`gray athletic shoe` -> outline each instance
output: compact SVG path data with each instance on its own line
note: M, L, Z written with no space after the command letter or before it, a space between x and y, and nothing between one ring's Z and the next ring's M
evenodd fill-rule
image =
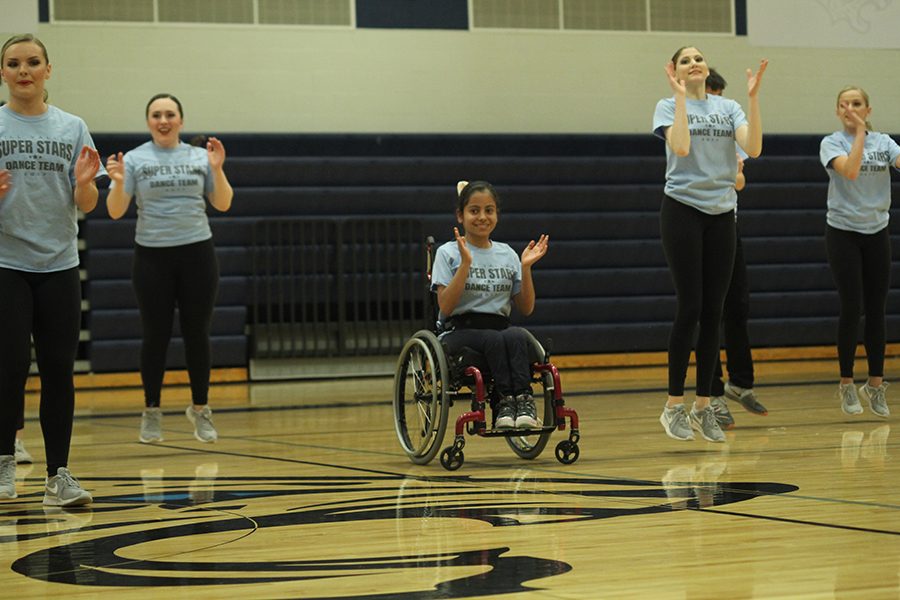
M888 385L885 381L879 387L871 387L867 383L859 387L859 396L867 401L871 410L875 415L886 419L890 414L890 410L886 403L885 395L885 391Z
M193 424L195 429L194 434L196 439L202 442L213 442L217 441L217 432L213 425L211 416L212 412L208 406L204 406L201 411L195 411L192 406L188 406L185 413L189 421Z
M692 430L683 404L679 404L671 408L665 407L659 419L667 435L672 438L681 441L689 441L694 439L694 435Z
M767 409L757 400L753 389L749 388L745 389L734 385L727 381L724 386L725 397L730 400L740 403L745 410L754 414L761 416L767 416Z
M161 426L162 415L160 407L146 407L142 414L139 438L140 442L145 443L159 442L163 441Z
M847 384L839 384L838 397L841 401L841 408L844 413L848 415L856 415L864 412L858 396L857 391L853 383Z
M63 467L58 467L56 475L47 479L45 486L45 494L43 500L43 505L48 506L79 506L88 504L92 502L92 497L90 493L83 489L77 479L73 476L67 468Z
M512 396L505 396L497 403L497 412L494 424L495 429L511 429L515 427L516 423L516 418L517 404L516 399Z
M539 427L539 423L537 419L536 412L535 402L532 394L527 393L516 396L516 413L515 428L535 428Z
M698 412L692 408L690 412L690 418L691 426L700 433L705 440L712 442L725 442L725 437L720 427L713 409L710 405Z
M32 457L25 447L23 441L16 437L15 444L14 454L15 458L15 463L20 464L33 463L33 459Z
M0 499L12 499L17 497L15 476L16 474L16 463L14 455L4 455L0 457Z
M732 430L735 426L735 421L727 406L726 399L722 396L718 396L711 398L710 403L711 406L721 429L726 430Z

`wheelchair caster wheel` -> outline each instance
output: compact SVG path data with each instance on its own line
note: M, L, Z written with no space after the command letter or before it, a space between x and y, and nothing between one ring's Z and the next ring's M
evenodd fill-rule
M443 450L440 456L441 465L447 470L452 471L459 469L462 465L464 461L464 454L462 450L456 450L452 447Z
M580 450L577 444L567 440L565 440L558 443L555 450L556 457L559 462L563 464L572 464L577 460L580 454Z

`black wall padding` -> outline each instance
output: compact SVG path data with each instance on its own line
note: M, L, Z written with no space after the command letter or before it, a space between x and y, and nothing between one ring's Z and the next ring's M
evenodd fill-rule
M665 144L648 133L638 135L262 134L222 134L228 153L226 170L235 189L233 208L227 215L208 209L222 275L213 325L213 362L216 367L247 365L246 327L253 300L249 282L254 225L262 219L294 217L317 219L415 217L440 244L449 240L457 223L454 213L457 179L488 179L501 194L501 219L494 238L509 243L518 251L542 233L551 235L551 251L533 270L539 299L533 316L522 321L540 337L552 337L555 354L664 351L676 304L659 238L658 209L664 192ZM818 159L819 135L766 135L762 157L746 161L747 188L739 194L738 222L744 244L751 290L751 338L756 346L833 345L839 304L824 249L827 176ZM137 370L140 329L130 277L136 208L118 222L109 219L102 203L81 225L87 249L81 254L88 273L87 295L91 312L90 360L94 371ZM888 340L900 341L900 271L894 266L888 305ZM103 156L146 142L145 134L98 134L94 137ZM892 211L893 258L900 259L900 212ZM184 366L177 326L169 359L172 367ZM895 196L900 187L895 173Z

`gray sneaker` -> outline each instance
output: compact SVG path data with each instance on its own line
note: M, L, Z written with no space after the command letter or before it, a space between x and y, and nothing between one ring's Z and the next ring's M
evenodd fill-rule
M726 399L722 396L711 397L710 404L721 429L730 430L735 427L735 421L727 406Z
M497 412L494 425L495 429L511 429L515 427L516 421L516 417L517 403L514 397L510 396L505 396L497 403Z
M43 505L48 506L78 506L88 504L92 502L92 497L90 493L83 489L77 479L71 475L70 471L64 467L58 467L56 475L47 479L45 486L45 492L43 500Z
M848 384L839 384L838 397L841 401L841 408L844 413L848 415L856 415L865 412L858 398L857 390L852 382Z
M859 387L859 396L867 401L871 410L875 415L886 419L890 414L890 410L886 403L885 395L885 391L888 385L885 381L879 387L871 387L867 383Z
M534 397L530 394L526 393L516 396L516 413L515 428L535 428L539 427L539 423L537 419Z
M16 438L15 443L15 447L14 454L16 463L19 464L33 463L33 459L32 457L25 447L23 442L20 438Z
M692 430L683 404L679 404L671 408L665 407L659 419L667 435L672 438L681 441L688 441L694 439L694 435Z
M705 440L712 442L725 442L725 437L720 427L711 404L699 412L692 408L690 412L690 418L691 426L700 433Z
M0 499L12 499L17 497L15 477L16 473L16 463L14 455L4 455L0 457Z
M162 415L160 407L149 407L144 410L142 414L139 438L140 442L145 443L159 442L163 441L161 426Z
M194 434L196 439L202 442L213 442L217 441L217 432L213 425L211 416L213 411L207 406L203 406L202 411L195 411L192 406L188 406L185 413L189 421L193 424L195 429Z
M767 409L757 400L754 390L750 388L741 388L726 381L724 388L725 398L740 403L745 410L754 414L761 416L767 416Z

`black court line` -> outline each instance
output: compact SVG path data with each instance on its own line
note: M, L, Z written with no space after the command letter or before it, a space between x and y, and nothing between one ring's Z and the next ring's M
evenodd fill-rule
M813 521L809 521L779 517L750 514L716 509L702 508L689 509L701 512L713 513L764 520L794 524L813 526L859 532L892 535L900 535L900 531L895 531L853 526ZM784 494L785 497L791 497L787 494Z
M244 436L224 436L223 439L257 443L274 444L296 448L305 448L353 453L397 458L400 453L296 442L281 440L274 440L270 437ZM778 494L783 497L850 505L856 505L889 509L900 509L900 506L896 505L791 494ZM231 453L236 456L266 460L276 460L336 468L349 468L327 463L317 463L306 461L240 453ZM808 452L810 448L783 448L764 450L749 450L743 453L733 454L760 454L803 453ZM153 447L179 449L197 453L209 452L214 453L225 452L172 445L164 443L144 444ZM467 460L470 465L477 465L487 468L515 468L518 463L504 463L500 465L495 462L487 463L476 460ZM268 407L237 409L231 412L242 412L250 410L290 410L307 408L303 406L282 406L280 407ZM535 471L570 476L573 472L536 466L530 464L528 468ZM584 475L592 478L630 482L643 481L630 478L614 477L598 475ZM679 452L678 456L685 458L689 456L703 457L709 453L702 450L688 453ZM840 446L817 446L816 451L838 450ZM394 475L399 475L390 471L382 472L374 470L371 472ZM348 402L347 407L363 406L363 403L353 404ZM376 402L369 402L364 405L379 405L384 403ZM633 460L638 457L632 455L622 459ZM190 431L184 431L184 435L190 440ZM645 458L659 458L654 453ZM123 442L109 442L110 445L117 445ZM285 433L284 436L292 436L297 434ZM899 443L885 447L897 447ZM760 493L757 496L765 496L768 494ZM332 405L323 405L326 409Z
M468 476L428 475L413 475L385 470L278 457L271 457L230 451L203 449L162 444L156 446L187 451L202 454L209 454L314 466L328 468L421 481L432 481L453 482L483 487L478 480L472 480ZM887 535L900 535L900 531L895 531L860 527L813 521L803 520L697 507L687 507L678 510L685 510L792 524L811 526ZM576 474L552 471L579 478L588 478L622 482L631 485L661 485L661 483L644 479L634 479L619 477L605 477L580 473ZM850 502L834 499L799 496L789 494L773 494L758 492L755 497L769 497L774 496L799 500L815 500L825 502L860 504L871 507L870 503ZM564 496L578 495L564 490L542 492L553 495ZM647 504L627 498L617 498L621 502L643 506ZM737 491L748 493L747 489L735 490L724 484L718 484L723 491ZM255 438L245 438L254 441L262 441ZM338 451L342 448L330 448ZM893 509L900 508L888 506Z

